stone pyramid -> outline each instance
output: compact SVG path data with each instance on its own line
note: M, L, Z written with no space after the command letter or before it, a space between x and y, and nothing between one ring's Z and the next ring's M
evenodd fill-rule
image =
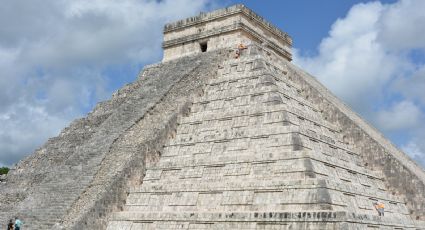
M176 132L164 147L159 158L148 162L143 183L130 189L124 210L113 214L107 229L251 229L419 229L401 196L391 194L386 185L385 176L379 171L370 170L365 165L366 161L354 145L345 140L341 125L326 119L321 106L306 99L312 92L305 93L305 82L300 82L301 78L308 77L285 61L276 63L267 58L266 50L259 46L250 45L240 58L226 61L221 64L217 75L209 80L202 95L194 99L188 114L179 118ZM385 217L379 217L372 204L377 201L383 202L386 207Z
M25 229L233 229L425 229L425 171L421 168L333 95L313 77L291 63L291 38L243 5L237 5L165 25L164 31L164 62L146 67L137 80L114 94L111 100L101 103L85 118L77 120L29 157L20 162L0 186L0 221L5 224L8 218L18 215L26 224ZM379 216L372 206L376 200L385 204L385 216ZM245 44L236 57L235 48L240 44Z

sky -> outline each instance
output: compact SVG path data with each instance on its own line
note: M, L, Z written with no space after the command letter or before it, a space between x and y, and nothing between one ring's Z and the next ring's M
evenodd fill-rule
M162 31L164 23L238 3L244 4L293 37L294 63L312 74L336 95L381 132L419 164L425 166L425 100L425 0L388 0L384 1L332 0L270 0L266 1L250 0L241 1L229 0L125 0L118 1L106 0L34 0L30 2L22 0L0 0L0 166L11 166L33 152L51 137L55 136L74 119L85 116L98 102L109 99L114 91L135 80L139 71L146 65L159 62L162 57Z

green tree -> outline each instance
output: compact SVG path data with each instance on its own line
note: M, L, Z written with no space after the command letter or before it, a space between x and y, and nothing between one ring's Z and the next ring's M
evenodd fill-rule
M7 174L9 170L9 168L7 167L1 167L0 170L0 175Z

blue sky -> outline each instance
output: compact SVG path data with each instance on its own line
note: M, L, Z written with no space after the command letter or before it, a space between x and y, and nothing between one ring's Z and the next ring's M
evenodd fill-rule
M358 1L352 0L303 0L293 1L271 0L266 1L250 0L243 1L223 0L126 0L118 1L96 0L89 1L77 0L33 0L30 4L23 0L0 0L0 165L10 166L39 147L50 137L55 136L74 119L83 116L92 109L97 102L108 99L112 93L127 83L132 82L144 65L159 62L162 56L161 43L164 23L214 9L238 3L243 3L275 25L291 35L294 41L294 63L316 76L327 87L420 164L425 167L425 125L423 121L425 113L425 13L425 1L417 0Z

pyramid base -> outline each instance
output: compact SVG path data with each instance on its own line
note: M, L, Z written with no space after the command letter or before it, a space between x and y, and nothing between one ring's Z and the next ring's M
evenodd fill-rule
M357 215L353 213L338 211L319 211L307 212L303 211L297 212L198 212L185 212L167 213L161 212L157 213L151 212L126 212L115 213L109 223L107 230L124 229L128 230L141 229L222 229L265 229L269 230L276 229L338 229L342 230L363 229L409 229L413 230L424 229L419 227L418 223L411 222L407 223L397 219L386 217L367 215Z

